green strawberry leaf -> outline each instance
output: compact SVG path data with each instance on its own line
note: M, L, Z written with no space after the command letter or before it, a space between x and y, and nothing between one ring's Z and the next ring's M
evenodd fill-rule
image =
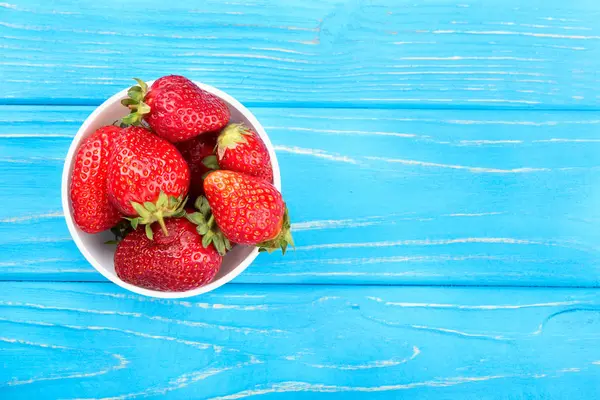
M209 230L207 225L202 225L204 226L197 226L197 228L196 229L199 234L203 236L207 234Z
M150 223L145 226L145 232L148 239L153 240L153 231Z
M151 109L144 101L146 95L148 90L148 87L146 83L137 78L134 78L138 84L129 88L127 93L129 98L121 101L121 104L130 110L130 114L122 118L122 122L127 125L142 125L143 117L144 115L149 113Z
M222 236L220 235L215 235L213 241L213 243L216 249L219 254L225 254L226 250L225 248L225 244Z
M268 253L272 253L278 249L282 249L282 254L285 255L288 246L290 245L294 248L294 241L292 237L291 230L291 226L288 209L286 205L283 220L282 227L280 232L277 237L271 240L258 244L259 250L260 252L267 251Z
M116 225L110 229L110 230L115 237L115 239L113 240L106 241L105 244L117 244L127 236L131 232L134 230L131 223L125 220L122 220Z
M138 84L139 85L141 89L144 93L148 91L148 87L146 83L140 79L138 78L133 78Z
M217 139L217 151L218 159L222 159L224 156L227 149L235 149L239 143L240 144L247 143L247 139L243 136L252 134L250 130L243 124L237 124L233 123L226 126L219 135Z
M202 164L206 167L212 170L217 170L220 168L216 155L209 155L202 160Z
M161 192L156 203L156 208L162 208L169 205L169 198L165 193L161 191Z
M197 225L205 225L206 223L204 216L204 215L199 212L196 212L192 213L187 213L186 215L186 219L187 219L191 222Z
M203 236L202 240L202 244L204 248L208 248L208 247L212 242L213 236L214 238L214 233L210 231L209 231Z
M199 196L195 202L195 206L199 211L191 213L187 213L186 218L191 222L197 225L196 230L202 237L202 245L206 248L212 243L219 254L223 256L229 250L231 250L232 246L230 242L223 234L219 228L211 211L209 201L203 196Z
M146 104L142 102L141 101L138 107L137 112L141 114L147 114L150 112L151 108Z
M125 106L127 106L137 104L137 103L134 99L130 98L125 99L121 100L121 104Z
M126 219L130 221L132 227L136 229L138 225L145 225L147 226L155 222L158 222L164 234L168 236L168 232L165 223L165 218L180 218L185 216L185 204L188 198L176 198L172 196L170 197L163 192L161 192L155 202L145 202L142 204L135 202L131 202L131 204L138 216L127 218Z

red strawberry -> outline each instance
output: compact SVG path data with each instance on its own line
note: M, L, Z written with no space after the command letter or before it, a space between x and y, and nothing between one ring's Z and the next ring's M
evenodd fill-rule
M120 212L130 217L134 229L139 224L146 224L147 233L151 236L150 224L156 221L163 227L163 231L168 235L163 218L183 215L184 198L188 191L190 179L190 173L188 165L174 145L160 138L143 128L139 127L127 127L115 140L112 147L112 152L109 163L108 184L108 191L111 202Z
M125 237L118 245L114 258L115 271L120 278L126 282L141 287L154 290L178 292L190 290L207 284L214 278L223 260L211 244L206 249L202 244L202 237L197 234L195 225L183 218L177 219L172 218L167 220L165 224L170 233L168 237L155 225L153 229L154 239L150 240L142 230L136 230Z
M217 154L219 166L223 169L240 172L261 178L271 183L273 182L273 173L270 156L267 147L258 134L253 130L242 124L229 124L221 133L217 140Z
M175 75L167 75L169 76L164 76L154 81L152 85L152 89L160 88L176 83L182 85L192 85L197 86L187 78L183 76Z
M139 85L133 86L128 92L129 98L121 102L132 111L129 115L123 119L124 124L139 125L143 118L157 135L174 143L184 141L205 133L220 130L227 125L230 117L230 112L226 103L218 97L201 89L191 81L182 76L173 75L160 78L149 89L144 82L136 78Z
M203 194L203 175L212 170L202 162L208 156L214 155L214 150L216 145L217 135L213 133L203 135L199 136L184 142L177 143L176 146L188 164L190 168L191 175L190 194L191 197L195 198Z
M261 179L233 171L217 170L209 174L204 181L204 190L215 221L222 234L231 242L250 245L258 245L262 250L273 251L280 247L284 253L288 244L294 245L290 229L290 222L286 206L279 191L271 184ZM210 218L206 218L211 229Z
M117 209L110 204L107 189L107 185L109 154L109 148L117 135L121 132L121 128L114 126L106 126L97 130L90 136L84 140L77 151L71 182L70 193L74 219L79 228L88 233L97 233L111 228L121 220L121 215Z

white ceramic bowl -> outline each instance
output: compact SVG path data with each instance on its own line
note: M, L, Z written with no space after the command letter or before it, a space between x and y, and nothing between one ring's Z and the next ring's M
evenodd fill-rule
M118 285L133 292L144 295L161 298L182 298L194 296L211 291L230 281L247 268L258 255L257 247L236 245L225 257L217 275L209 284L190 291L180 292L162 292L138 287L125 282L118 277L114 268L114 254L116 246L103 244L108 240L115 239L109 231L98 234L88 234L80 230L74 222L70 197L70 191L71 177L75 155L81 141L90 135L101 126L109 125L128 114L128 110L120 104L121 100L127 97L127 88L107 100L94 111L84 122L73 139L66 158L63 171L61 192L64 215L71 235L77 246L89 263L104 276ZM242 122L251 127L260 135L269 150L274 174L274 184L280 191L281 187L279 167L273 147L263 127L249 110L231 96L211 86L195 82L201 88L223 99L227 104L231 113L231 122Z

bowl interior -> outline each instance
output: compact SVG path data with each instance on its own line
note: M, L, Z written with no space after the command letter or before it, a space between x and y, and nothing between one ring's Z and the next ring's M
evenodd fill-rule
M155 297L168 298L175 298L188 297L207 292L216 288L231 280L245 269L256 257L258 253L256 247L236 245L225 257L218 273L211 283L196 289L184 292L163 292L145 289L124 282L115 273L113 258L116 246L112 245L106 245L105 242L114 238L110 232L104 232L100 234L88 234L80 230L74 223L69 191L74 160L74 155L81 141L93 133L97 128L110 124L128 114L128 110L120 104L120 100L126 98L126 89L109 99L99 107L87 118L74 139L66 159L62 185L62 197L66 220L71 234L78 247L88 261L103 275L115 283L134 292ZM274 174L274 184L280 190L280 173L272 145L263 128L253 115L242 105L229 95L210 86L195 82L204 89L219 96L227 103L231 113L231 122L244 123L255 130L262 138L270 152Z

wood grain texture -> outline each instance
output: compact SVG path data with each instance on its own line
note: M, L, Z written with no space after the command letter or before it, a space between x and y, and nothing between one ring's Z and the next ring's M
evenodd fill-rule
M163 301L129 294L110 284L0 283L0 395L7 399L56 398L112 398L237 399L255 397L326 398L505 399L541 399L594 398L600 389L600 296L597 290L420 288L232 285L190 301Z
M262 256L235 282L296 283L349 283L580 286L598 286L600 274L600 213L597 206L600 202L600 114L593 112L523 112L312 109L294 110L255 108L254 112L267 129L277 151L282 173L283 189L292 214L297 249L285 256ZM76 130L92 107L62 107L0 106L0 183L2 204L11 205L0 209L0 280L103 280L82 257L71 240L63 220L60 203L60 177L65 153Z
M131 84L133 74L148 80L169 73L178 73L220 87L250 105L282 106L407 107L499 107L597 109L599 104L600 14L595 0L578 0L567 2L556 0L467 0L400 1L318 0L288 2L270 1L205 1L197 3L131 0L125 3L116 0L67 2L40 2L33 0L13 0L0 4L0 45L3 57L0 61L0 102L7 104L98 104L113 93Z

